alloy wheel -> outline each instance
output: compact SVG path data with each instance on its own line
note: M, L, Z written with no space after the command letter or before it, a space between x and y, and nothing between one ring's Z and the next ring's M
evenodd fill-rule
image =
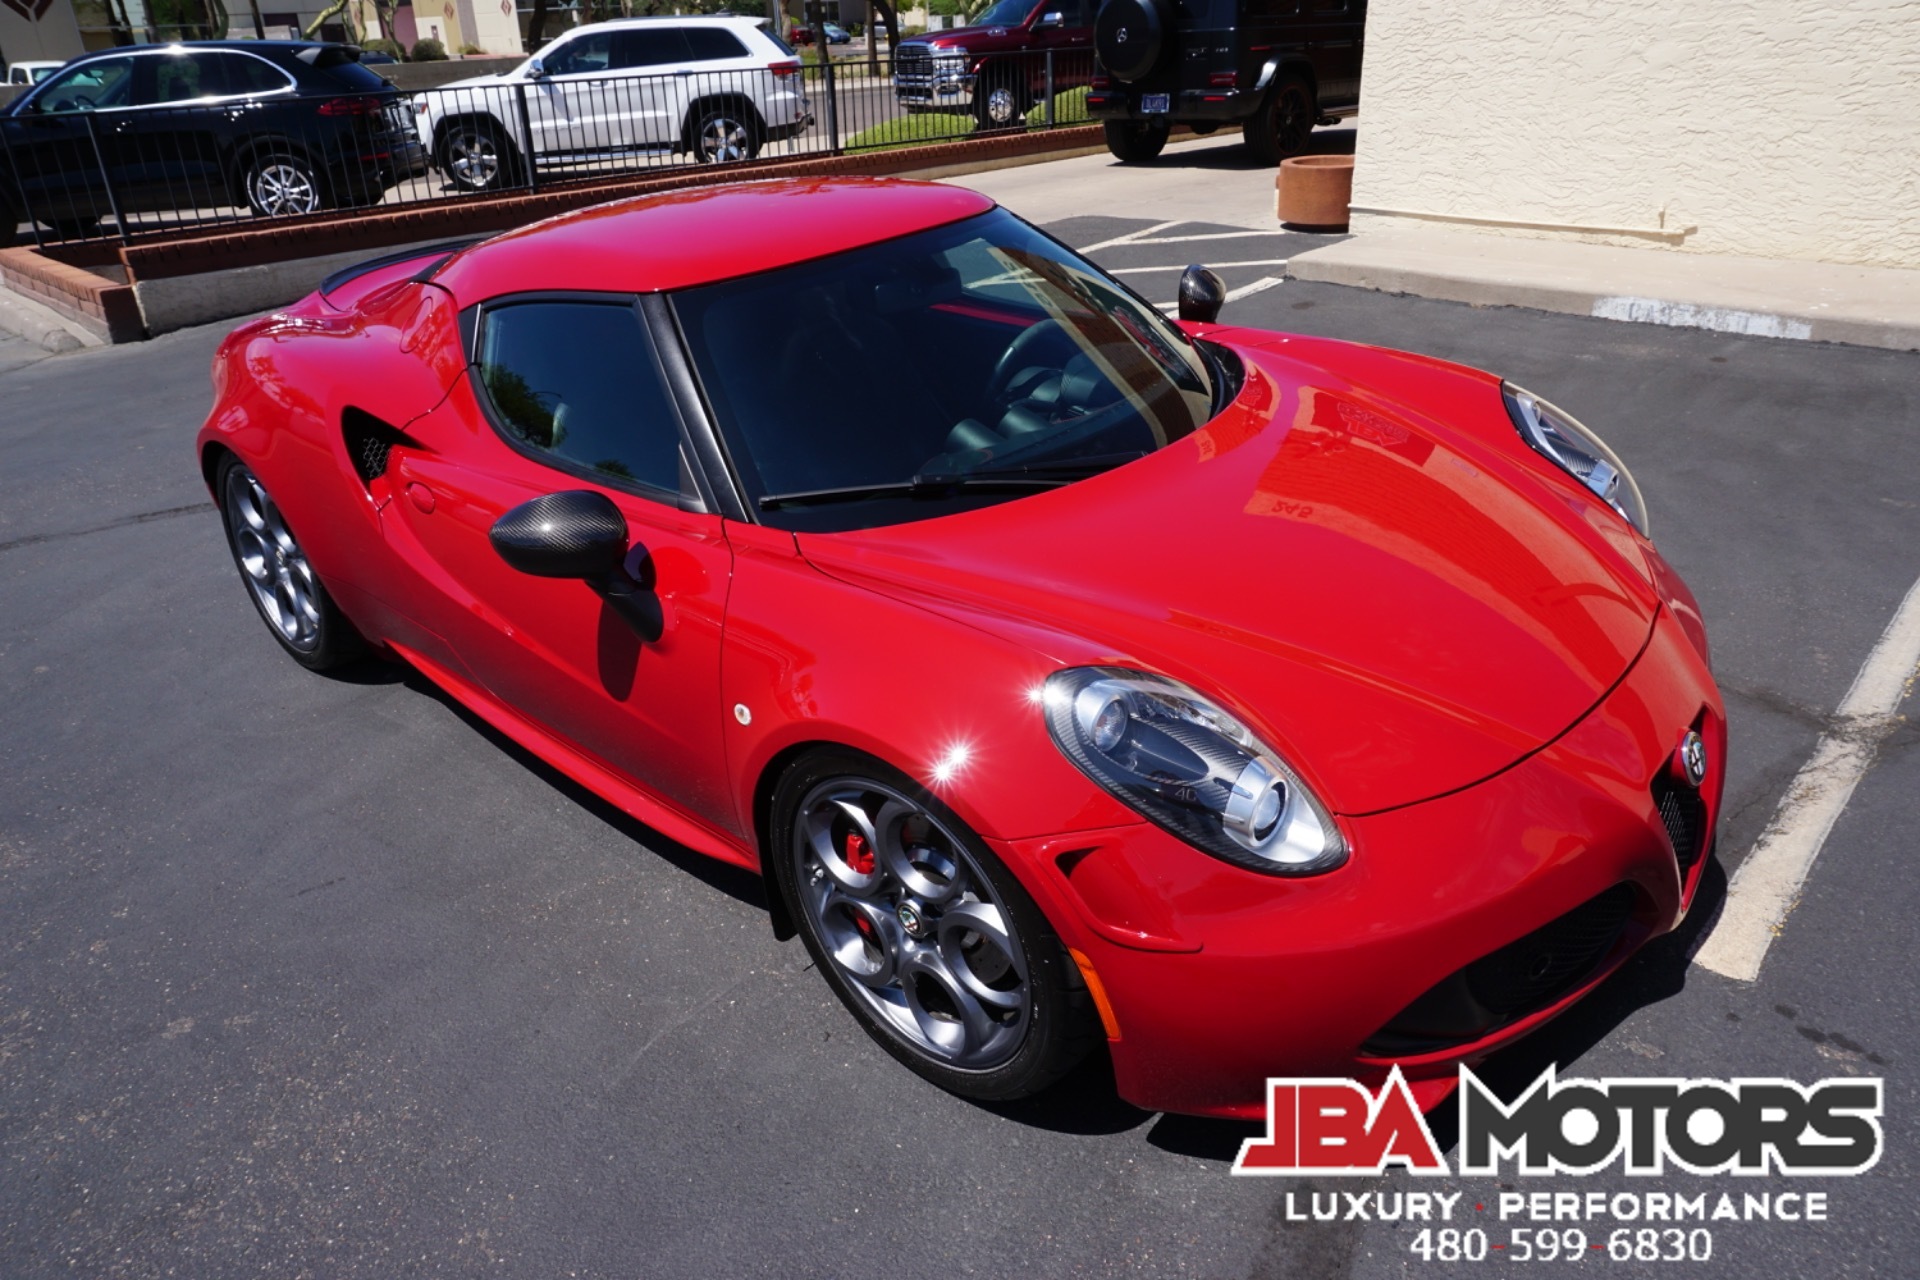
M875 1021L905 1045L941 1065L965 1071L989 1071L1008 1062L1020 1048L1032 1018L1032 998L1024 951L1006 907L961 840L927 809L887 785L861 777L835 777L813 786L800 805L791 851L801 913L820 950Z
M273 501L253 473L245 466L235 466L228 472L223 504L237 562L262 614L289 647L302 653L318 649L322 632L322 614L317 580L310 564Z
M445 166L456 183L470 190L484 190L496 181L501 169L501 155L493 138L479 131L463 131L454 135L447 144Z
M1015 121L1019 113L1019 103L1014 90L1005 84L995 86L989 91L986 107L986 117L990 126L996 128L1010 127Z
M312 174L296 162L288 159L273 159L257 164L250 177L248 194L254 207L268 216L305 214L315 212L320 206L320 197L317 184Z
M751 135L748 125L728 115L713 115L703 121L698 140L698 149L701 160L717 163L734 162L752 158Z

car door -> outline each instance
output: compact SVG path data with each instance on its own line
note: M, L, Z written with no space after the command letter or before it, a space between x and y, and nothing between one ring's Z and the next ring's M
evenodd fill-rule
M114 196L125 179L113 163L111 116L132 102L136 57L126 55L91 60L48 79L6 122L5 151L17 177L25 215L50 224L81 223L111 216L113 204L108 183L115 183Z
M628 126L633 145L651 148L673 146L680 138L682 122L697 87L685 32L679 27L660 26L622 29L614 33L614 57L621 76L620 100L629 111Z
M115 114L111 128L126 169L131 202L147 210L201 211L233 203L234 195L226 168L232 141L260 131L260 103L249 93L292 94L293 82L285 73L250 55L175 47L142 56L130 109Z
M720 645L732 558L719 516L704 509L685 461L682 423L636 299L606 295L538 295L490 303L476 315L472 366L437 410L409 427L390 464L396 496L382 512L386 536L413 571L408 607L488 693L569 746L712 829L739 834L724 771L718 686ZM536 578L510 569L488 541L490 527L511 508L551 492L585 489L602 494L620 509L629 530L628 571L659 606L657 634L644 634L583 581Z

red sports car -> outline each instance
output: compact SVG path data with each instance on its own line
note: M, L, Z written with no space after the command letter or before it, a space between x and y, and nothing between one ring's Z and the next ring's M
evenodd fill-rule
M1726 724L1696 603L1653 545L1636 485L1604 443L1557 407L1492 375L1412 354L1216 324L1218 282L1189 271L1190 318L1175 323L1070 249L969 190L896 181L829 180L712 187L597 207L477 243L398 255L339 273L294 308L236 329L214 359L216 401L197 448L251 598L288 654L317 669L372 649L404 660L535 754L669 838L767 876L774 929L799 934L854 1017L893 1055L940 1086L980 1099L1036 1092L1104 1040L1122 1096L1146 1108L1230 1116L1259 1115L1268 1075L1381 1077L1398 1062L1424 1103L1445 1096L1455 1062L1480 1058L1554 1017L1685 912L1709 850L1721 792Z

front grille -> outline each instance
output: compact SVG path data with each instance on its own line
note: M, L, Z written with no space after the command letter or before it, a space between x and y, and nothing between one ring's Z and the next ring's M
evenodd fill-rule
M1683 884L1704 850L1707 821L1706 804L1696 789L1676 781L1663 772L1653 783L1652 794L1676 858Z
M1590 979L1614 947L1631 918L1635 897L1632 887L1620 883L1538 929L1462 968L1413 1001L1366 1042L1361 1051L1369 1057L1395 1057L1429 1052L1478 1039L1551 1004Z

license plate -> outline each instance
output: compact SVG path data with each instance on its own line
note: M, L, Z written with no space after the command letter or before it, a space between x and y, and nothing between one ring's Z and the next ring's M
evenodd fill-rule
M1141 109L1144 114L1167 114L1170 110L1170 95L1165 93L1143 95L1141 102Z

